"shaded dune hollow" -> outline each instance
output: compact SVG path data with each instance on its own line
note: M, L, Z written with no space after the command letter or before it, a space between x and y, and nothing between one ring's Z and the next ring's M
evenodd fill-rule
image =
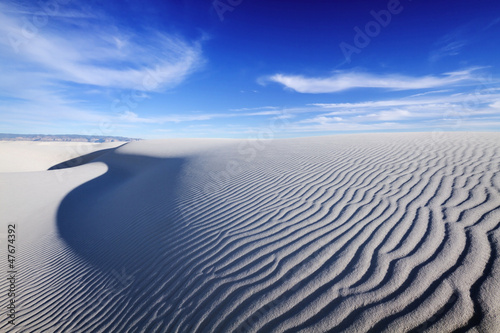
M500 133L408 133L348 135L266 141L179 139L132 142L101 154L88 163L72 168L75 175L105 165L105 172L69 190L58 203L52 240L25 249L24 273L27 277L38 269L37 283L20 285L19 321L26 331L50 332L500 332ZM44 269L34 264L36 253L44 253ZM48 289L48 281L60 281L57 288ZM11 330L2 317L0 330Z

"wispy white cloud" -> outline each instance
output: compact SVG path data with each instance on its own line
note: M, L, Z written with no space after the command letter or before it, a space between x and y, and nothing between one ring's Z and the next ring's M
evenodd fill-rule
M224 131L227 136L255 135L263 131L268 131L271 121L287 120L280 123L278 132L274 133L274 137L283 137L297 135L301 135L355 132L389 131L468 130L500 130L500 95L497 89L490 86L483 86L474 90L474 93L461 92L450 94L450 90L437 91L427 94L382 100L353 103L314 103L306 106L272 110L281 114L276 116L268 115L266 111L251 113L253 112L232 113L230 117L249 117L253 115L262 116L261 127L246 125L228 125ZM228 117L228 114L212 114L212 119ZM209 132L213 135L217 132Z
M296 123L302 124L313 123L323 124L337 123L342 121L342 118L340 117L329 117L326 115L322 115L302 120Z
M375 101L369 101L354 103L315 103L300 107L285 108L267 111L265 106L263 111L230 113L217 113L206 115L211 119L202 119L195 115L182 115L167 117L160 117L155 119L156 124L166 126L173 120L176 124L187 123L183 128L183 133L192 133L192 126L201 126L211 123L198 120L213 120L217 118L217 126L210 129L204 128L203 135L218 135L217 128L224 124L223 119L239 117L261 117L258 122L261 126L242 125L245 122L232 122L223 129L226 136L254 135L264 130L268 132L270 124L281 120L278 132L274 133L274 137L284 137L298 134L302 135L355 132L388 131L471 130L500 130L500 94L497 89L485 86L470 93L456 93L450 95L448 90L431 94ZM247 109L262 109L260 108L243 108Z
M224 112L218 113L205 113L201 114L181 115L173 115L157 117L140 118L136 115L129 111L127 118L132 121L136 121L148 123L155 123L178 122L189 122L194 121L209 120L217 118L257 117L265 117L272 116L277 119L284 119L287 117L291 117L291 115L284 113L283 110L279 110L275 110L261 111L247 112L237 113L228 113Z
M200 42L188 42L177 36L172 36L153 30L147 35L140 36L128 35L106 25L101 26L97 29L69 28L65 29L59 25L55 28L45 30L34 35L24 33L26 23L21 16L0 14L0 35L4 36L0 41L0 47L8 62L10 57L17 64L24 64L23 69L17 67L18 71L28 72L31 67L31 75L41 75L47 79L104 87L135 89L145 91L155 91L181 83L190 74L203 64Z
M62 18L77 19L82 18L86 19L91 18L99 18L100 15L95 8L90 9L90 7L80 6L76 9L74 5L77 4L73 1L47 1L45 2L41 1L33 2L11 1L7 4L7 0L5 4L0 4L0 10L10 16L28 15L31 20L34 14L38 16L36 26L43 26L46 24L41 24L45 19L56 18Z
M467 45L466 41L460 40L462 41L451 41L442 46L438 49L431 52L429 59L434 62L446 57L451 56L455 56L459 54L463 48L463 47Z
M435 128L441 128L449 130L472 129L480 130L485 129L499 129L500 117L500 95L495 88L488 86L483 86L474 90L474 94L465 92L452 94L447 90L439 92L435 91L431 94L413 95L401 98L353 103L317 103L309 104L309 107L286 109L287 114L293 115L296 119L288 122L287 131L298 133L333 132L354 132L386 130L431 130Z
M495 92L499 90L488 87L484 87L486 88L475 90L474 93L465 93L447 94L422 98L423 95L414 95L402 98L372 101L368 101L353 103L312 103L311 105L320 107L326 109L339 110L337 109L348 110L375 109L394 107L415 107L430 108L438 106L446 107L462 105L464 107L469 104L484 105L495 102L500 98L500 94Z
M262 107L244 108L231 109L228 111L247 111L264 110L275 110L280 108L273 106L264 106Z
M430 52L429 59L432 62L434 62L447 57L459 55L464 47L469 44L470 38L470 29L471 29L470 25L464 25L466 26L459 27L447 34L443 36L436 41L434 45L434 49Z
M49 8L44 15L35 16L42 12L36 3L0 3L0 100L0 118L8 120L12 127L3 126L2 131L14 131L18 128L38 132L48 128L44 122L49 121L65 127L90 124L95 128L99 128L99 124L111 119L116 126L125 126L134 122L155 123L123 112L116 114L112 106L110 93L118 94L122 91L132 92L136 101L151 97L151 93L160 92L179 85L205 64L201 47L205 37L190 42L180 36L146 28L142 31L131 31L114 26L110 18L89 8L78 8L79 4ZM101 104L89 105L89 100L98 100Z
M450 89L443 89L441 90L429 91L422 93L420 93L409 96L410 98L413 97L426 96L424 95L437 94L446 92L450 92L452 90Z
M392 90L403 90L426 89L449 86L473 80L475 76L473 75L474 68L457 72L445 73L439 76L427 75L429 76L414 77L396 74L389 74L379 75L361 72L337 72L333 75L325 78L309 77L298 75L275 74L267 78L267 81L276 82L281 84L288 88L301 93L333 93L355 88L382 88Z
M500 17L497 17L497 18L491 21L484 29L485 30L487 30L496 25L499 23L500 23Z
M130 123L139 124L137 123L152 124L177 123L183 122L187 122L209 120L216 118L223 117L225 114L207 114L177 115L173 115L154 117L141 117L135 113L130 111L127 111L122 114L117 116L118 120Z
M0 109L1 118L13 117L10 110L16 109L19 115L39 114L43 120L50 116L52 120L76 119L75 115L79 115L82 121L89 118L104 118L110 116L105 112L93 111L79 104L85 95L91 93L97 95L105 93L111 89L132 89L136 91L134 96L142 99L148 97L147 92L161 91L181 83L192 73L201 67L204 61L202 56L201 41L188 42L180 37L152 30L140 36L126 31L121 31L110 23L107 17L87 9L58 5L45 11L51 15L41 16L45 21L37 22L34 13L41 13L40 8L19 4L0 4L0 97L6 99ZM93 25L85 24L90 18Z

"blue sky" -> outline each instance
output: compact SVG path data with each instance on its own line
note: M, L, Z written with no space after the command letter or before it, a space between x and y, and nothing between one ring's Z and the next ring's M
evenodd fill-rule
M385 1L315 1L235 0L113 1L41 0L41 1L0 1L0 133L21 133L112 135L147 138L192 137L290 137L362 132L427 131L500 131L500 3L494 0L454 1L393 0Z

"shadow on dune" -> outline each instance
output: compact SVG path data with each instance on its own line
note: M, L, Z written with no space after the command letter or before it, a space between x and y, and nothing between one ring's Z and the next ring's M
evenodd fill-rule
M115 150L121 146L116 147L104 149L92 152L93 153L86 154L57 164L52 166L47 170L54 170L70 168L88 163L104 154L111 152Z
M179 173L184 162L181 158L167 159L111 153L99 160L108 166L108 171L101 176L77 187L66 196L61 203L57 215L57 225L60 236L74 251L103 273L118 272L131 273L148 266L163 251L168 248L168 241L176 227L176 220L171 216L175 208L174 199L175 199Z

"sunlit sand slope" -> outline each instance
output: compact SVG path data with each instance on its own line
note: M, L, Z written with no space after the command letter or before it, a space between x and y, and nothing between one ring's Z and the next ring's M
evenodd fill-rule
M4 218L1 233L7 233L7 223L17 223L16 327L9 324L6 315L0 318L0 331L53 332L414 332L500 332L500 133L426 134L365 134L264 141L252 140L166 140L133 142L106 153L89 163L67 169L0 175L0 209ZM0 280L0 304L7 304L8 280ZM4 244L1 265L3 272L8 271Z

